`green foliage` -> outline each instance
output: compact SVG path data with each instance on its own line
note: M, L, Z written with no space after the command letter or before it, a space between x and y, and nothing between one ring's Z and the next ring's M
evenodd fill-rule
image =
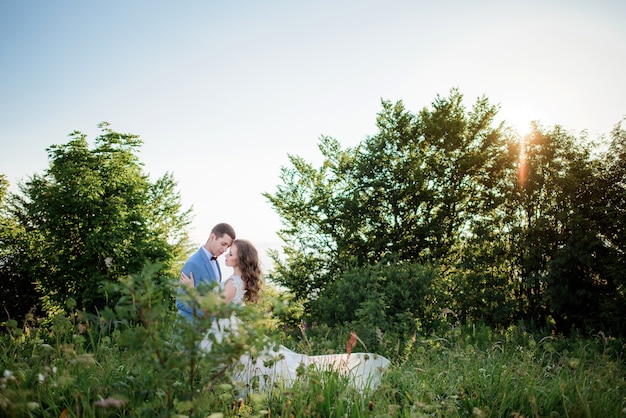
M613 329L620 329L626 317L626 254L626 131L623 125L626 121L624 118L621 123L617 124L612 132L608 150L603 156L600 171L595 188L605 191L595 198L592 208L595 213L593 218L597 227L597 236L601 244L602 255L601 260L596 260L594 267L599 273L596 280L604 280L603 294L599 294L597 302L600 315L599 321ZM595 326L600 329L599 325Z
M436 310L438 297L436 281L437 269L418 264L387 262L346 271L328 286L318 299L311 302L315 314L308 321L328 324L336 327L340 325L346 328L355 330L367 347L371 350L385 355L390 353L381 352L381 334L400 340L408 339L417 332L437 325L440 312Z
M176 183L169 173L153 182L143 173L136 154L142 142L136 135L116 133L105 123L100 125L102 133L95 141L95 147L91 150L84 135L74 131L71 141L63 145L52 145L48 150L50 166L44 173L34 175L24 184L20 185L21 195L9 195L3 218L13 225L2 229L5 234L13 230L21 232L19 239L14 232L8 245L1 249L8 255L3 266L8 273L16 277L11 283L33 283L42 298L42 306L51 314L62 309L70 298L75 300L79 308L94 312L114 303L118 295L103 292L103 283L140 271L146 261L158 262L162 265L161 276L176 271L176 263L184 258L188 246L186 229L189 212L181 212L180 197L175 190ZM32 304L21 306L28 310Z
M482 97L468 110L459 91L453 88L448 97L437 97L431 106L414 115L400 103L383 102L377 118L378 132L354 148L342 149L337 139L322 137L319 147L324 159L318 169L299 157L290 155L291 166L281 168L281 183L274 194L265 194L284 223L279 235L285 243L282 253L273 253L276 268L270 278L292 292L309 318L343 324L362 317L364 322L393 322L378 317L389 313L383 304L395 299L392 283L369 289L363 281L373 280L369 268L390 269L389 259L399 264L441 265L431 292L437 294L427 312L415 306L405 312L406 318L393 318L404 323L431 323L432 312L455 311L461 321L482 320L496 326L508 326L522 320L541 328L549 324L566 333L579 328L591 333L600 329L620 335L626 333L624 254L626 159L624 131L619 124L612 133L608 153L597 153L585 134L578 139L557 125L550 130L535 124L531 133L523 139L504 124L494 125L497 108ZM402 281L404 291L411 292L411 286ZM352 301L347 293L358 294ZM342 297L352 304L343 306ZM363 275L347 273L360 270Z
M322 137L320 149L325 159L318 171L298 157L291 157L293 168L283 168L281 174L282 184L274 195L265 194L283 220L285 227L280 234L286 244L283 260L275 256L277 268L271 278L293 291L297 298L304 300L320 296L331 288L330 284L354 265L361 266L374 265L393 255L395 260L418 263L453 261L456 253L472 222L486 210L479 199L488 194L487 184L502 165L497 151L504 146L501 132L490 125L497 111L484 99L478 100L470 112L465 111L460 92L453 90L448 98L437 97L432 111L425 109L417 116L408 112L401 102L394 104L383 102L383 108L377 119L378 133L354 149L342 150L336 140Z
M177 319L164 295L174 292L175 281L155 280L159 266L147 265L142 273L108 285L118 287L121 298L113 310L105 309L99 316L80 312L68 316L58 315L46 320L28 322L21 330L13 320L4 323L6 333L0 338L2 353L0 368L4 373L1 383L0 408L3 416L91 416L113 415L146 416L168 416L191 414L203 416L223 407L220 403L227 398L228 406L239 392L230 379L234 365L242 354L250 352L266 343L263 312L227 305L215 292L206 293L215 297L196 300L197 293L189 296L198 303L198 307L217 316L229 317L234 313L242 319L237 332L219 342L214 340L210 354L199 348L200 342L211 330L212 322L209 314L193 323Z
M504 260L499 260L498 256L504 255L495 253L495 249L488 243L484 242L485 248L477 249L470 246L466 247L462 255L463 262L454 268L446 271L442 285L443 291L447 296L441 299L448 300L448 309L453 312L464 321L474 322L479 321L504 327L514 324L516 320L524 316L519 306L519 302L514 296L513 288L508 269L510 265Z
M347 379L329 371L309 370L307 380L297 381L289 391L283 392L275 391L268 399L268 410L278 414L283 417L295 416L344 417L363 417L367 410L366 398L349 385Z
M361 393L353 389L344 378L330 371L303 370L304 376L288 389L273 388L241 397L230 381L228 372L218 376L223 361L200 355L182 341L201 338L196 329L180 339L174 341L173 322L167 309L159 304L160 292L150 279L155 267L147 267L143 274L129 278L121 284L125 300L118 305L120 313L94 317L79 313L68 316L58 316L45 324L30 322L20 329L14 321L4 322L5 331L0 336L0 415L10 417L186 416L191 417L276 416L280 417L327 416L357 417L376 416L494 417L511 416L595 416L618 417L626 413L626 390L624 358L624 341L599 333L590 338L575 334L567 338L528 332L522 325L496 330L480 324L456 325L452 314L447 325L401 340L383 333L383 346L402 346L376 392ZM319 334L308 328L308 344L312 351L323 352L319 347L345 347L346 334L327 327ZM227 343L236 358L240 345L234 340ZM203 302L206 309L219 310L223 308L208 302ZM360 340L353 352L363 347Z
M395 416L405 416L411 412L420 416L482 416L486 417L519 416L619 416L625 412L626 402L624 396L626 388L622 379L616 378L622 371L623 346L621 341L598 335L590 339L573 336L569 340L527 333L523 327L512 327L498 332L479 325L458 327L451 327L445 332L418 339L414 342L411 355L402 366L394 369L387 376L387 385L379 390L395 401Z
M523 311L527 319L543 324L553 317L558 330L566 332L578 328L590 331L600 329L613 332L623 332L623 327L613 321L605 321L606 317L617 314L623 319L624 311L613 305L606 311L605 300L625 301L623 292L618 291L621 277L608 274L607 265L614 265L616 251L604 237L603 225L606 225L607 201L614 192L604 179L603 162L597 158L592 158L592 148L584 138L576 139L558 126L548 132L535 125L533 131L524 140L523 163L528 172L510 196L509 240L513 243L510 253L515 266L511 276L518 288L512 290L525 304ZM618 226L622 220L614 218Z
M0 299L4 308L2 314L6 314L18 321L22 321L32 308L36 306L41 296L28 273L29 255L34 250L31 246L35 243L29 243L26 237L25 227L20 223L18 218L12 216L8 210L7 205L9 183L4 175L0 175ZM32 309L34 314L39 314L40 310Z

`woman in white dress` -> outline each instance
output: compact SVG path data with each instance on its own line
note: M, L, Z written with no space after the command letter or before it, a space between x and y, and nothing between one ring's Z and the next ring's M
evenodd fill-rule
M385 357L369 353L353 353L309 356L297 353L283 346L279 346L278 352L268 349L259 357L253 359L245 355L241 357L235 373L235 380L245 384L258 378L259 389L274 384L290 387L298 376L298 369L303 366L308 369L311 365L320 370L332 370L347 378L353 386L362 391L378 388L382 375L390 363ZM258 302L264 282L256 248L248 240L236 239L225 256L225 265L233 268L233 274L222 284L223 294L227 302L241 304ZM217 319L213 331L217 341L221 341L225 333L237 331L237 317ZM193 276L189 277L181 273L181 285L193 286ZM200 346L207 351L211 351L211 341L205 337ZM348 349L350 350L356 342L352 337Z
M254 303L258 301L264 281L260 266L257 250L248 240L236 239L231 245L225 255L225 265L233 268L233 274L226 280L219 284L226 303L245 305L245 303ZM233 315L228 318L216 318L209 332L219 344L227 333L237 332L238 319ZM181 271L180 283L184 287L194 287L193 274L187 275ZM212 340L208 335L200 342L200 348L211 352Z

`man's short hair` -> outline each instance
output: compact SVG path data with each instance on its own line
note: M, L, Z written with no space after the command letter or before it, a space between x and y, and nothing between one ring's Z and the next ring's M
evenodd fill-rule
M215 235L216 238L220 238L224 236L226 234L230 236L233 240L236 239L236 236L234 228L229 224L227 223L219 223L212 228L211 233Z

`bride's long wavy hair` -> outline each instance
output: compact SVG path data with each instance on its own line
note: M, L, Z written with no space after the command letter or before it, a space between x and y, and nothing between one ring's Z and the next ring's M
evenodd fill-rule
M238 263L241 270L241 276L246 286L246 291L244 297L244 302L258 302L264 282L257 250L251 242L243 239L235 239L232 245L236 246L237 248Z

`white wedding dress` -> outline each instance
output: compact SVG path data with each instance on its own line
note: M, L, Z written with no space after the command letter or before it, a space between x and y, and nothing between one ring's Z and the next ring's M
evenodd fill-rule
M281 345L276 352L268 347L264 353L253 359L246 355L241 357L235 369L234 380L241 384L246 385L258 379L258 386L260 390L276 385L290 388L298 376L298 369L313 367L320 371L336 371L341 377L346 377L351 384L360 391L373 390L379 386L382 375L391 362L385 357L369 353L352 353L309 356L297 353ZM218 343L222 341L227 334L236 333L239 320L233 315L229 318L221 318L216 320L211 332ZM231 276L225 283L232 279L236 292L231 303L243 304L245 291L243 282L240 276ZM201 342L201 348L210 352L212 343L208 337Z

